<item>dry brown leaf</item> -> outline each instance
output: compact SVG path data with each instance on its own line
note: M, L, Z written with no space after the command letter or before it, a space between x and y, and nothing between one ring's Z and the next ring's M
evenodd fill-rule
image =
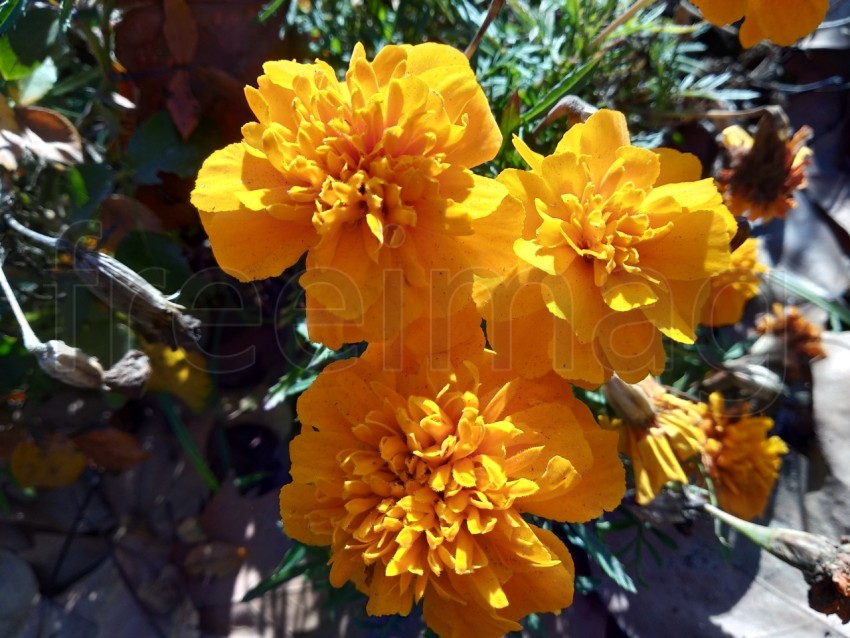
M116 472L123 472L150 458L150 453L142 449L135 437L128 433L114 428L105 429L95 430L75 436L72 440L91 462L109 471Z
M192 92L189 73L183 69L175 73L168 85L168 95L166 103L169 112L176 127L184 139L188 138L197 126L200 112L200 104Z
M12 454L10 466L13 476L23 487L61 487L75 482L86 468L86 457L69 438L56 434L47 439L42 447L32 441L24 441L18 444Z
M16 119L24 146L33 154L48 162L63 164L79 163L83 161L82 146L80 135L72 123L66 118L57 112L50 109L39 107L24 107L15 110Z
M198 41L198 27L186 0L164 0L164 10L165 18L163 26L163 33L169 49L177 64L188 64L194 59Z
M159 233L163 230L161 222L151 209L138 200L119 194L109 196L101 205L98 214L98 220L101 225L101 243L100 248L108 252L114 252L121 240L133 231L144 231Z

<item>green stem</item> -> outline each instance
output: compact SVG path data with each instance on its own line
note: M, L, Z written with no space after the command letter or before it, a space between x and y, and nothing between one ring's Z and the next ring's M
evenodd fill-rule
M221 485L204 459L182 420L177 413L170 395L163 393L158 393L157 399L169 425L177 438L190 462L203 481L212 492L216 492Z
M589 52L599 48L611 34L613 32L634 16L638 12L651 4L655 0L638 0L616 18L591 41L588 47Z
M770 528L748 522L736 517L713 505L706 503L702 507L707 513L731 527L762 548L769 551L771 547L775 530Z

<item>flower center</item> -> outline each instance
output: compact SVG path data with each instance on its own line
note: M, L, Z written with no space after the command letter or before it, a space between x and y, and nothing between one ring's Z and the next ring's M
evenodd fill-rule
M443 103L426 92L418 97L423 103L399 104L394 92L372 94L368 99L356 86L350 96L329 84L322 74L318 74L313 88L304 77L295 82L295 135L269 137L269 146L287 147L280 155L290 161L283 172L305 182L291 190L300 200L311 194L316 208L311 221L319 234L363 231L366 236L370 253L376 261L381 247L398 248L404 245L410 230L418 227L450 234L469 234L471 221L466 214L462 219L450 219L447 213L451 201L462 201L475 184L468 170L445 163L445 153L438 152L440 134L430 128L445 117Z

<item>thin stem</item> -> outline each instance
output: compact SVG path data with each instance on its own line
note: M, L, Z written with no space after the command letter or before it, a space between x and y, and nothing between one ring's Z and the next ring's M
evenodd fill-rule
M32 329L21 308L7 279L2 266L4 255L0 254L0 287L2 288L14 315L20 327L23 338L25 348L30 352L37 351L44 346Z
M726 524L746 537L763 549L770 551L773 531L769 528L759 525L754 524L736 517L713 505L707 503L702 506L703 510L715 518Z
M179 417L174 407L171 396L159 392L158 401L171 428L184 450L190 462L203 481L212 492L216 492L220 486L218 481L214 474L203 458L194 441L191 437L185 425Z
M505 0L492 0L486 16L472 40L464 52L467 58L471 59L477 49L479 44L485 33L505 3Z
M28 228L22 224L9 213L4 214L4 222L15 232L40 245L50 248L62 250L67 252L72 251L66 240L52 237L39 233Z
M610 35L614 31L634 16L638 12L652 3L655 0L638 0L624 11L621 15L616 18L591 41L587 49L592 51L601 46Z
M59 555L52 569L47 582L47 591L53 590L62 567L72 544L78 534L85 514L92 500L96 489L100 482L100 475L94 474L91 480L89 486L71 527L63 542Z

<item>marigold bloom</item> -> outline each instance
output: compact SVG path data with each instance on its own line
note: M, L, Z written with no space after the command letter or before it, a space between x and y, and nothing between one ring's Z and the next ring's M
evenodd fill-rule
M619 433L619 451L629 459L633 472L636 493L635 497L638 504L645 505L652 501L668 482L688 483L688 478L682 464L700 456L706 439L700 426L705 414L705 405L687 400L671 394L651 377L636 385L628 385L615 377L605 385L605 392L610 402L620 413L623 418L611 419L604 415L599 416L600 424L607 429L616 429Z
M760 121L754 138L738 125L723 130L722 141L732 159L730 168L721 170L718 175L718 182L723 193L725 202L734 215L746 215L752 222L761 219L767 222L776 217L784 219L788 211L795 207L794 192L806 187L806 168L811 161L812 151L804 145L811 135L811 129L802 126L789 140L786 126L775 124L772 118L765 117Z
M702 425L706 440L702 458L707 474L712 480L720 507L738 517L750 520L762 514L777 478L781 464L781 456L789 451L786 445L778 436L767 437L767 433L773 428L773 420L768 417L751 416L745 406L737 415L726 410L722 394L714 392L710 396L708 417Z
M758 239L750 238L731 253L731 265L729 269L711 278L709 296L703 308L700 324L711 326L735 325L742 317L746 303L757 295L761 281L757 274L767 272L767 267L758 261Z
M825 17L829 4L829 0L691 0L701 10L706 20L718 26L723 26L744 18L739 35L741 43L744 47L752 47L766 38L782 46L789 46L801 38L813 32Z
M407 614L422 599L425 622L442 637L497 636L521 628L517 621L529 613L559 610L572 602L574 568L568 551L555 535L528 522L522 515L528 513L560 521L587 521L617 506L624 493L624 470L617 456L617 434L600 430L586 407L571 396L569 385L554 374L532 382L495 370L492 353L479 350L476 360L441 373L423 364L420 369L391 373L373 364L367 352L361 359L336 362L323 371L299 401L298 411L304 430L291 444L292 482L281 489L281 513L286 534L305 543L332 546L330 581L336 587L350 580L369 597L367 612L372 615Z
M708 291L706 280L730 267L730 240L738 228L711 179L699 180L700 166L697 158L668 149L656 151L631 146L623 114L601 109L584 123L573 126L564 136L551 156L543 157L515 138L515 146L532 170L506 170L498 178L525 207L525 226L522 237L514 243L514 250L522 262L514 277L493 291L476 290L476 296L488 321L488 336L497 351L529 376L551 368L565 378L598 385L615 372L628 381L638 381L651 372L660 372L665 362L661 333L679 341L690 342Z
M452 294L471 281L474 268L496 277L511 267L510 255L488 249L495 241L508 242L520 232L517 211L502 207L506 189L495 181L474 175L469 169L493 157L501 145L501 134L465 55L448 46L430 43L413 46L387 46L369 63L360 44L355 49L344 81L338 81L332 68L319 60L314 64L279 61L266 63L257 88L246 87L246 97L258 121L243 126L244 140L214 153L204 163L192 195L221 268L243 281L278 275L307 251L306 270L300 281L307 291L308 323L311 338L337 348L347 341L388 339L425 311L452 312L463 306L464 296Z

